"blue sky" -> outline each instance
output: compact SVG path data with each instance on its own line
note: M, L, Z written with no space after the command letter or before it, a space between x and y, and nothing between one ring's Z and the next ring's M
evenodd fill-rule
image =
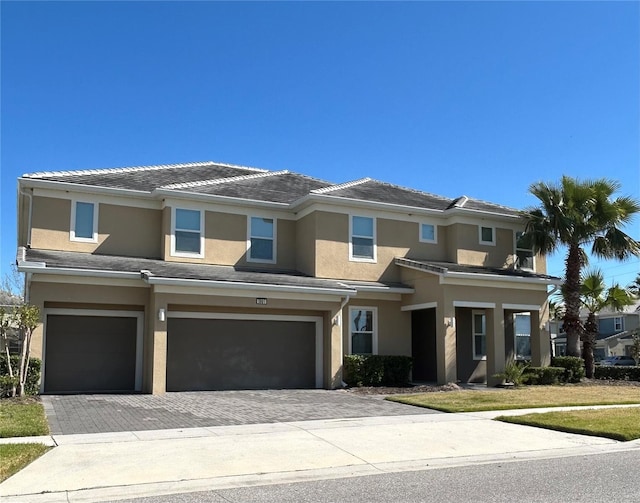
M7 273L16 253L15 210L16 178L25 172L159 164L210 160L279 170L287 169L339 183L366 176L450 197L466 195L521 209L537 202L526 190L535 180L556 181L564 174L581 178L609 177L621 181L624 194L640 198L640 3L636 2L263 2L2 2L1 8L1 275ZM601 265L608 280L629 283L640 270L639 259L624 263L606 262ZM561 276L563 256L550 258L548 272ZM636 220L627 230L640 239L640 221Z

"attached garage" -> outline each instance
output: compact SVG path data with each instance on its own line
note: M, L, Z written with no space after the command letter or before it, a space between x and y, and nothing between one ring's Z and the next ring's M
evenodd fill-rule
M46 313L45 338L45 355L43 373L43 392L51 393L133 392L141 389L142 321L142 313L113 311L94 311L89 314L85 311L65 310L51 310Z
M318 388L322 386L322 317L276 316L245 316L234 314L214 313L171 313L168 319L167 350L167 391L303 388Z

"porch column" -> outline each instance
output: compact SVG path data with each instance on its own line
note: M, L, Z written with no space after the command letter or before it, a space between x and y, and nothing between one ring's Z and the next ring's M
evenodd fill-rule
M547 312L547 305L545 302L541 316L539 311L533 309L530 313L531 329L530 337L532 366L546 366L550 365L551 355L551 350L550 331L545 325L548 319Z
M448 383L457 381L456 338L456 329L455 308L452 302L447 302L445 307L438 304L436 311L436 348L437 376L438 384L442 385Z
M348 306L341 310L339 305L336 305L335 309L330 310L324 320L325 348L324 352L325 356L324 388L329 389L342 388L343 374L343 349L344 345L343 338L343 326L348 325Z
M494 309L487 309L486 328L486 339L487 359L486 363L487 373L487 386L494 386L503 381L493 375L503 372L505 367L505 339L504 310L496 308Z
M152 291L152 298L150 303L149 324L150 330L145 360L147 367L146 375L149 383L145 386L146 390L154 394L162 394L166 392L167 347L167 317L168 315L167 302L163 294L156 294ZM164 309L164 320L161 320L160 309Z

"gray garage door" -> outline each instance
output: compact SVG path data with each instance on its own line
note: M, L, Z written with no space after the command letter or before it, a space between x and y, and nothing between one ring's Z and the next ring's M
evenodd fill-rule
M62 315L48 315L46 325L45 380L44 390L49 393L68 392L88 392L131 391L135 390L136 339L137 319L132 317L80 316Z
M315 388L315 322L281 321L168 318L167 376L167 391L305 388Z

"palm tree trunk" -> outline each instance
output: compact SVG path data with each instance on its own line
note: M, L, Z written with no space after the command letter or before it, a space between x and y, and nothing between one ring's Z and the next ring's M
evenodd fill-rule
M579 317L579 313L581 304L580 299L580 276L582 264L582 259L580 249L577 244L570 244L566 260L566 274L563 294L565 305L565 314L563 320L563 326L567 336L567 356L581 357L580 346L580 339L584 331L583 326Z
M585 362L585 374L587 378L593 378L595 369L594 356L593 350L598 331L598 325L596 321L595 313L589 313L587 320L584 326L583 345L583 358Z

